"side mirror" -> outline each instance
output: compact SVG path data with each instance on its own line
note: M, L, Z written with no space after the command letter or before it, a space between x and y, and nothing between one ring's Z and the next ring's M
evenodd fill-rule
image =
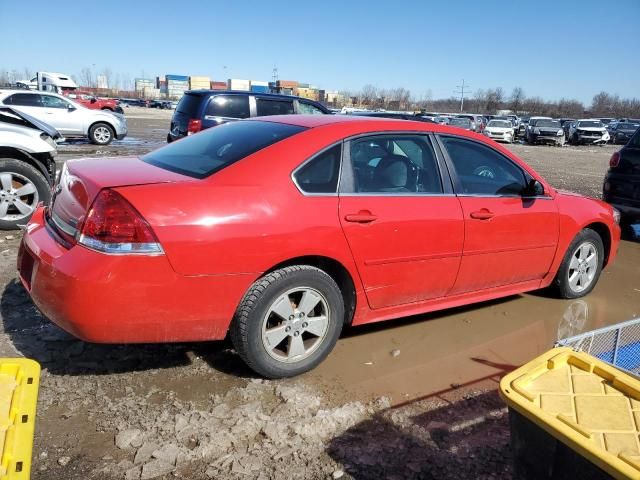
M70 112L71 112L77 109L71 104L68 104L67 106L67 110Z
M542 183L534 179L530 179L523 193L523 196L543 196L545 192Z
M91 97L90 103L96 103L97 99L95 97Z

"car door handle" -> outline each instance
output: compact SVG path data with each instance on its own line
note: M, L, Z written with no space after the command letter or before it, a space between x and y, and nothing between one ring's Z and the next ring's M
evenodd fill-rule
M482 208L484 209L482 209L478 211L471 212L470 217L475 219L484 220L488 220L494 217L494 213L493 213L487 209Z
M362 210L356 214L349 214L345 215L344 219L348 222L359 223L370 223L376 220L377 216L373 215L370 211Z

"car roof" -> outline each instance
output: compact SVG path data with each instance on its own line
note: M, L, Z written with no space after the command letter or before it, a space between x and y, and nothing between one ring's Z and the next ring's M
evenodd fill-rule
M6 95L18 93L34 94L48 94L58 96L62 96L55 92L45 91L34 90L24 89L4 89L0 88L0 95Z
M315 128L327 125L349 124L350 125L359 124L360 127L370 126L373 130L385 131L418 130L428 132L459 134L461 129L440 124L427 122L383 117L374 117L338 114L336 115L313 115L295 114L293 115L283 115L256 117L242 121L266 121L286 124L310 128ZM477 136L485 140L481 135Z
M222 90L200 89L194 90L187 90L184 94L188 94L204 96L210 96L223 94L240 95L255 95L273 98L276 99L290 99L304 100L309 102L318 103L318 102L313 100L297 96L289 95L278 94L258 92L234 90Z

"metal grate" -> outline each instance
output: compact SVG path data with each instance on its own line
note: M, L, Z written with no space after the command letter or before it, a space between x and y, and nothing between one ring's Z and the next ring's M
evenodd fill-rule
M606 327L557 341L556 346L563 346L587 353L635 376L640 378L640 318Z

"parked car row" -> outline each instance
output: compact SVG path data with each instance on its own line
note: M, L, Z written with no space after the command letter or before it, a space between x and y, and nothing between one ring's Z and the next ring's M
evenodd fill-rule
M162 100L139 99L125 98L118 99L119 103L127 107L135 106L140 107L154 108L163 109L175 109L177 105L178 101Z

